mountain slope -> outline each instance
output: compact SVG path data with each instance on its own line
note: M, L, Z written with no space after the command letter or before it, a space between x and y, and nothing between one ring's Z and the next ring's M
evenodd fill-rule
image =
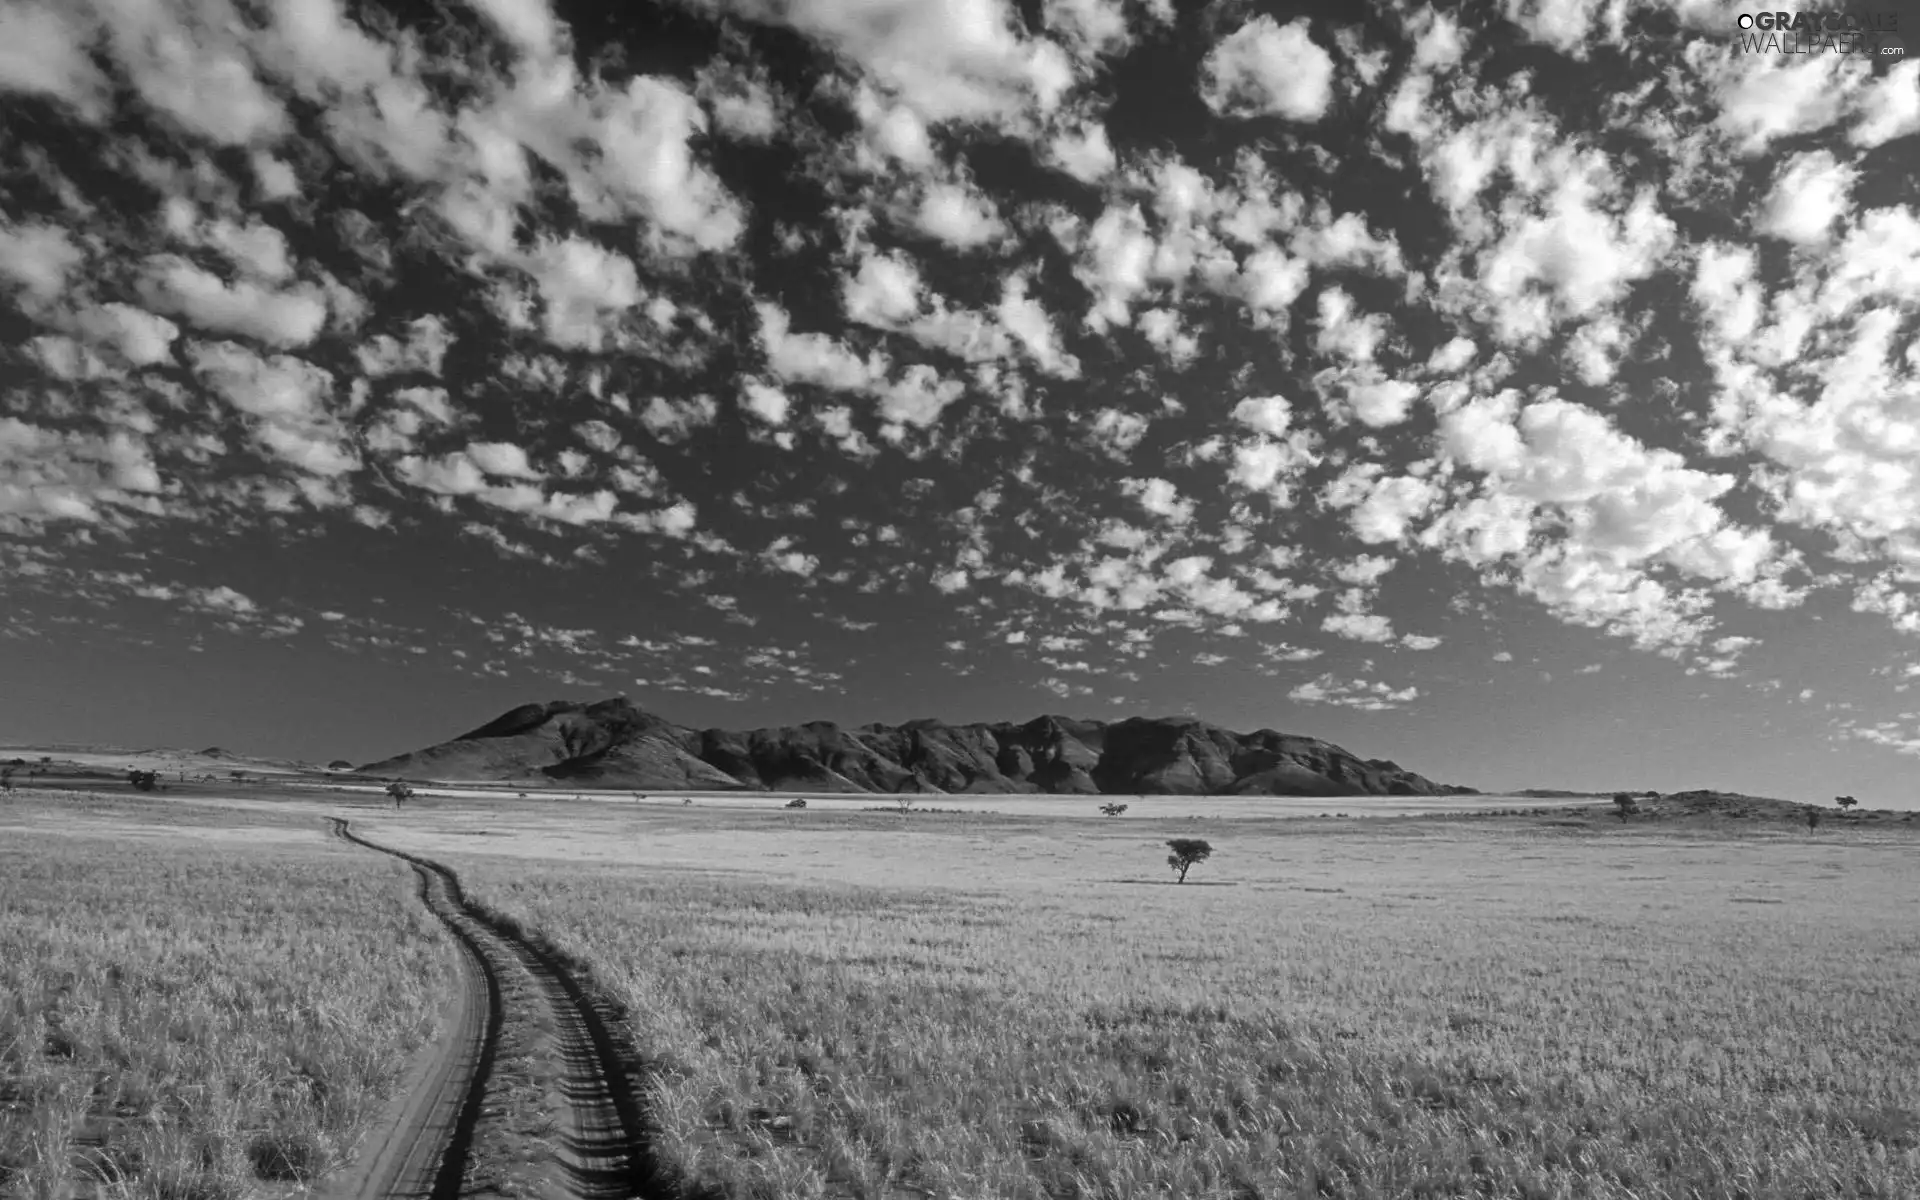
M1131 718L1113 723L1046 716L1022 723L952 725L927 719L846 729L830 722L742 731L690 729L639 709L622 697L589 704L563 701L521 706L456 739L361 767L361 774L449 782L564 782L580 787L631 790L762 790L803 792L1328 795L1426 795L1471 793L1473 789L1438 784L1386 760L1363 760L1328 742L1265 729L1242 735L1193 718Z

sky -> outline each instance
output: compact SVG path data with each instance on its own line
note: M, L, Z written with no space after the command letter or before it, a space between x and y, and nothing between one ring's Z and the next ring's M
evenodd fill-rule
M495 0L386 7L329 0L0 0L0 741L179 746L362 762L454 736L521 702L617 695L692 727L1191 714L1226 727L1312 734L1441 780L1484 788L1697 788L1906 806L1920 741L1920 60L1832 41L1792 54L1739 28L1748 7L1707 0L1507 0L1463 6L1176 4L1163 0L686 0L658 6ZM1920 6L1905 0L1850 11L1920 31Z

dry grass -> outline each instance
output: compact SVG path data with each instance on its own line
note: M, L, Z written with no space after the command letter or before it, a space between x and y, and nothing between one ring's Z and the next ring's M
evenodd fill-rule
M0 1196L57 1197L77 1174L114 1196L215 1200L314 1176L344 1161L396 1084L406 1056L431 1037L453 964L439 932L412 894L410 874L396 863L324 844L311 832L260 830L284 838L201 840L206 831L168 821L125 824L117 837L47 833L22 828L61 818L83 826L127 816L112 802L77 804L55 816L17 804L0 813L17 824L0 845Z
M947 827L946 822L782 823L716 815L706 825L632 818L629 865L502 858L500 840L417 833L462 868L476 896L544 931L628 1006L637 1044L654 1057L661 1152L684 1175L742 1198L822 1195L980 1197L1654 1197L1761 1200L1920 1196L1920 937L1910 920L1920 889L1912 841L1666 835L1655 829L1442 824L1302 829L1243 825ZM1168 884L1160 840L1201 828L1218 852L1183 888ZM747 853L688 859L684 848L725 846L730 832Z

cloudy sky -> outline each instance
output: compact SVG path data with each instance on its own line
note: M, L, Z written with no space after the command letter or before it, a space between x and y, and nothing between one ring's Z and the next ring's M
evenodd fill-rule
M1741 52L1733 7L1702 0L1508 0L1460 9L1177 5L1168 0L691 0L658 7L493 0L383 8L331 0L3 0L0 49L0 741L167 743L362 760L444 738L525 700L616 694L693 726L1183 713L1322 736L1447 781L1483 786L1714 787L1893 804L1920 761L1920 58Z

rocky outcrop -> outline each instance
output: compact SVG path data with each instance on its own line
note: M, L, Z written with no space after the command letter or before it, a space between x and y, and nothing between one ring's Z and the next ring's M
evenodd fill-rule
M1265 729L1242 735L1190 717L1089 721L1049 715L1022 723L948 724L932 719L844 728L829 721L744 731L684 728L618 698L591 703L559 702L523 705L454 740L359 768L362 773L384 777L452 782L564 782L574 787L632 790L763 790L788 792L1137 794L1142 795L1426 795L1472 793L1473 789L1438 784L1384 759L1363 760L1325 741Z

